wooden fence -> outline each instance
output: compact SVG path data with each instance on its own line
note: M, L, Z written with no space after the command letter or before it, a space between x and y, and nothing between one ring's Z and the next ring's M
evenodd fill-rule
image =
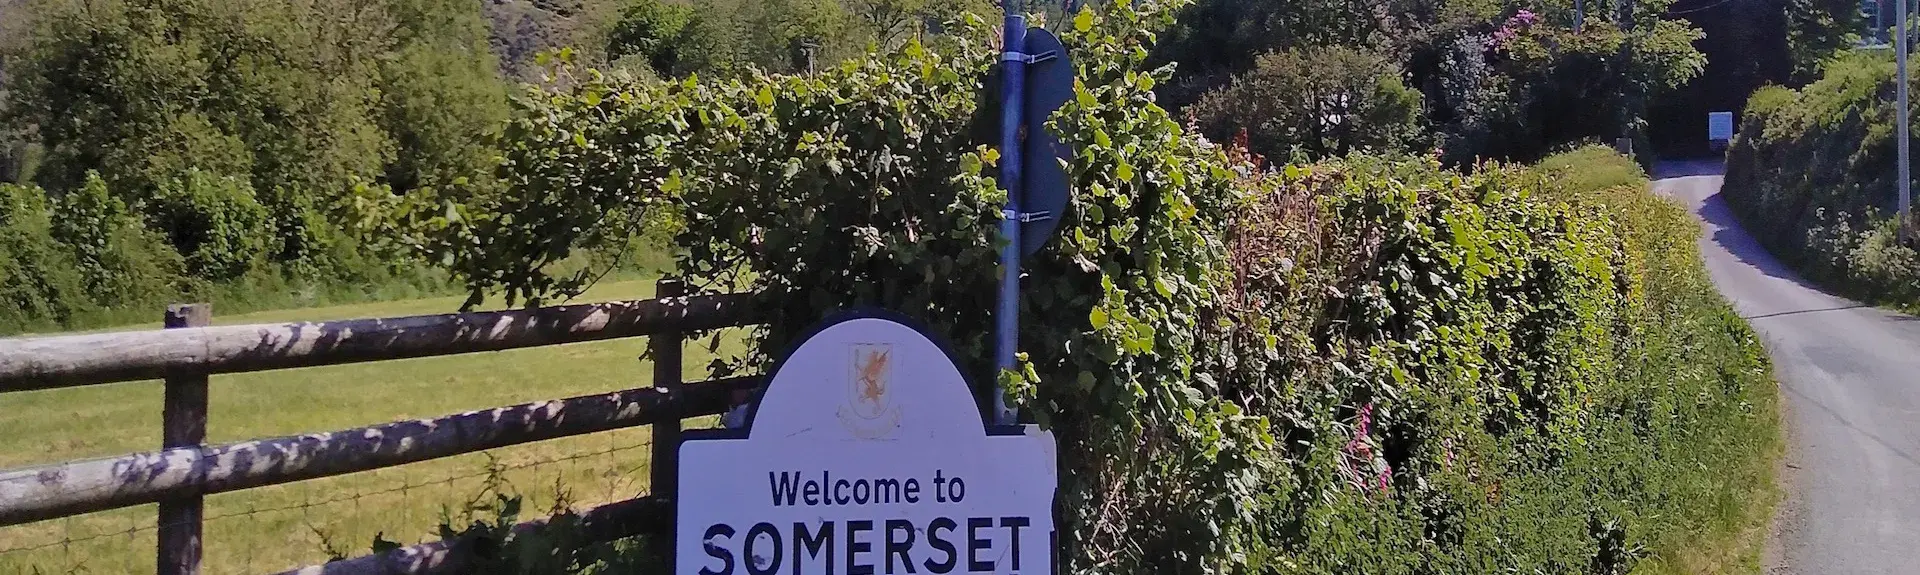
M158 451L0 471L0 527L157 502L158 574L183 575L199 573L203 496L378 469L507 446L644 425L653 425L650 495L582 512L583 528L601 541L648 533L670 540L681 420L725 412L737 396L759 384L758 377L731 378L682 385L682 350L687 332L748 325L745 295L684 297L683 284L663 279L653 300L415 317L269 325L211 326L209 305L169 306L163 330L0 339L0 393L164 378L163 443ZM648 336L654 371L652 387L496 408L424 420L410 420L345 430L217 445L205 444L208 375L483 352L642 336ZM289 572L307 574L463 573L464 541L440 541ZM538 529L541 520L515 528Z

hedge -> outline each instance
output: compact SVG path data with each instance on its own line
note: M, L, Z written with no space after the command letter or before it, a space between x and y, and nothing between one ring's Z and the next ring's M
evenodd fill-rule
M1146 49L1183 1L1135 0L1073 17L1061 37L1076 52L1077 94L1048 124L1078 151L1066 164L1077 190L1057 238L1030 260L1024 286L1021 369L998 374L1013 401L1060 438L1063 573L1625 572L1672 549L1711 548L1699 536L1737 530L1767 487L1767 457L1777 439L1774 391L1755 336L1705 284L1687 213L1650 197L1637 168L1625 186L1586 190L1548 184L1572 179L1490 164L1464 176L1429 160L1358 159L1265 173L1240 150L1222 149L1187 132L1155 103L1153 89L1170 71L1145 67ZM917 317L951 338L974 372L991 379L988 340L1000 193L988 175L998 156L979 126L984 83L994 59L979 18L941 52L915 43L802 78L756 74L719 82L639 80L555 65L553 87L526 92L504 137L499 195L452 188L391 201L387 236L444 262L480 297L497 292L535 301L577 290L576 277L548 273L545 263L622 242L663 212L686 224L677 240L677 268L705 291L753 291L769 324L750 335L750 355L718 369L761 369L793 336L833 310L871 304Z
M1801 273L1848 296L1874 303L1920 309L1920 253L1913 242L1900 240L1897 227L1897 173L1893 60L1886 55L1862 52L1830 62L1819 81L1797 91L1779 87L1765 87L1753 93L1727 155L1727 173L1722 195L1742 223L1765 247Z
M232 202L231 188L203 179L197 171L174 192L163 195L162 217L146 218L114 196L100 177L90 174L81 188L58 197L36 186L0 184L0 336L157 323L166 304L201 301L213 302L222 314L377 299L406 298L451 291L445 273L415 261L393 262L359 250L360 244L337 230L315 226L331 232L325 267L306 269L241 256L253 251L230 249L235 243L262 242L269 237L236 224L258 220L257 204ZM184 256L173 247L178 244L198 247Z

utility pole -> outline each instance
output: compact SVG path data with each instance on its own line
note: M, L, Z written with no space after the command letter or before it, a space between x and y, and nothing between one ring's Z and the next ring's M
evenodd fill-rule
M1911 222L1911 204L1909 82L1908 62L1909 58L1909 25L1908 0L1897 0L1899 5L1896 16L1898 21L1897 50L1898 83L1897 88L1897 141L1899 229L1902 239L1908 236Z
M1639 119L1638 113L1642 110L1644 96L1637 85L1629 82L1623 91L1626 100L1621 108L1619 121L1620 133L1616 144L1623 154L1633 157L1638 157L1633 148L1636 132L1636 123ZM1634 59L1632 35L1635 28L1634 17L1634 0L1616 0L1614 16L1618 28L1629 35L1629 40L1620 44L1618 57L1621 62L1630 62Z

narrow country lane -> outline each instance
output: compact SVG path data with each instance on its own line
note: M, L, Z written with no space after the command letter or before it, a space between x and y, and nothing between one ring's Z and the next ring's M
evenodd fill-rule
M1760 333L1774 361L1787 407L1789 455L1783 481L1788 493L1780 511L1767 562L1769 575L1920 574L1920 318L1885 311L1827 294L1804 281L1768 253L1738 225L1719 194L1723 179L1719 162L1664 163L1656 172L1655 192L1681 201L1701 219L1705 229L1699 245L1715 284Z

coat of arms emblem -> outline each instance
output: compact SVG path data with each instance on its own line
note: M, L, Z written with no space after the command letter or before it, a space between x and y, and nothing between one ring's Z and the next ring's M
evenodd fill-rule
M848 399L840 411L841 419L856 436L872 439L883 436L899 424L900 412L890 401L890 391L893 363L892 346L883 344L852 344L849 350L848 381Z

